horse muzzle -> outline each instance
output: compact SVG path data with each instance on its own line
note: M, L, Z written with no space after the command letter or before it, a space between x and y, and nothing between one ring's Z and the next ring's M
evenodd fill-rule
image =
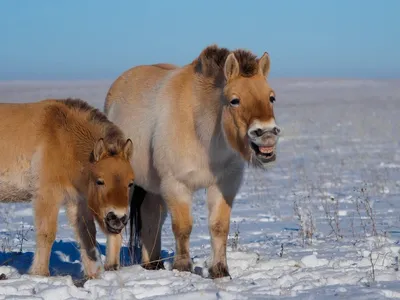
M109 212L106 216L104 220L106 227L108 232L114 234L119 234L126 225L128 221L128 217L125 213L122 217L117 216L114 212Z
M279 135L280 130L276 127L271 130L260 131L255 134L250 135L249 138L250 147L252 152L252 157L255 157L257 164L261 164L263 166L275 161L277 154L277 146Z

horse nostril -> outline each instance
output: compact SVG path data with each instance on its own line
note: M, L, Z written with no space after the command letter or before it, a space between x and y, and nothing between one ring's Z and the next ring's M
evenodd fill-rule
M254 138L259 138L266 134L270 134L279 135L281 131L279 127L277 126L272 127L274 128L258 128L251 131L250 132L250 136Z
M261 129L259 128L254 130L250 133L253 135L257 137L259 137L265 132Z
M128 216L125 214L124 216L120 218L120 221L125 225L126 225L128 220Z
M281 131L279 127L274 127L273 130L272 130L275 135L279 135L279 134Z
M116 220L117 218L117 217L114 212L109 212L106 216L106 220L109 221Z

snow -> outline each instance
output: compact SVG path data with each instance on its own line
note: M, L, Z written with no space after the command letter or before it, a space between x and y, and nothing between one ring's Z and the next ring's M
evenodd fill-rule
M83 281L80 255L64 211L60 210L57 239L53 246L50 261L51 277L47 278L27 275L35 247L32 211L30 204L0 204L0 295L0 299L257 299L377 299L400 298L399 269L400 239L400 118L400 84L399 80L288 79L270 80L277 94L275 109L277 121L284 131L278 150L278 160L274 167L266 171L248 169L232 211L231 226L228 244L228 263L231 277L213 280L207 278L211 252L204 190L195 194L193 205L194 226L190 242L194 268L194 273L171 271L174 241L169 217L163 228L162 247L166 270L150 271L136 265L129 267L126 246L120 255L124 266L120 271L104 272L99 279ZM15 102L34 101L49 97L81 97L101 109L107 91L112 80L71 82L43 81L24 82L20 81L0 82L1 102ZM99 229L97 240L103 261L105 253L105 238ZM124 231L124 244L129 239Z

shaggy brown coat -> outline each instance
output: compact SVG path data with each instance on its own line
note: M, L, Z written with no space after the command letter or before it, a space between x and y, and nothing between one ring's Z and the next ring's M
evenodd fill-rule
M76 238L80 244L82 260L86 276L95 277L102 270L95 245L96 237L95 219L107 236L107 260L106 269L112 269L119 265L119 252L121 244L120 232L127 222L129 189L134 179L134 173L129 161L132 155L132 141L126 138L120 129L106 118L103 113L79 99L49 99L34 103L14 104L0 103L0 202L8 202L33 201L36 236L36 250L30 273L38 275L49 275L49 261L51 248L56 236L58 213L61 205L65 204L70 223L75 228Z

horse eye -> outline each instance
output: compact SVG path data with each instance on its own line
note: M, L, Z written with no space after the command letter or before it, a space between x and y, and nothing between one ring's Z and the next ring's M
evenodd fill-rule
M99 185L104 185L104 180L102 179L97 179L96 184Z
M133 186L134 182L133 181L129 183L128 186L129 188Z
M239 106L240 102L241 101L237 98L235 98L231 100L230 103L231 106L235 107Z
M274 96L270 96L270 102L273 103L276 101L275 97Z

